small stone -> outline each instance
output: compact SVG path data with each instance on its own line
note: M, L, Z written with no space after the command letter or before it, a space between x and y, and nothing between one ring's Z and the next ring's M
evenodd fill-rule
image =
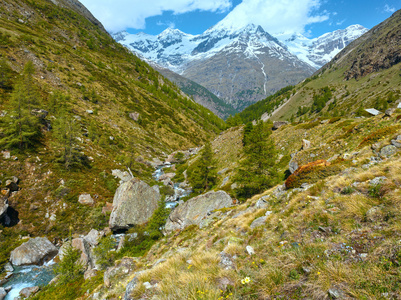
M376 185L381 184L386 180L387 180L387 177L383 176L379 177L377 177L371 180L369 181L371 182L369 182L371 186L372 186Z
M2 287L0 287L0 300L2 300L6 297L7 293L5 289Z
M226 270L235 269L235 264L234 266L233 258L228 254L223 251L220 254L220 260L219 265L223 267Z
M251 229L253 229L260 226L264 225L267 218L266 216L262 216L264 217L260 217L254 220L250 226Z
M11 157L11 155L9 151L3 151L2 154L3 154L3 158L6 159L10 159Z
M307 140L303 139L302 142L302 149L304 150L308 150L311 146L311 142Z
M137 112L131 112L133 113L129 113L129 117L133 120L137 122L139 120L140 114Z
M255 254L254 248L253 247L248 245L247 247L246 245L246 250L248 254L252 256L253 255Z
M344 294L345 293L341 290L336 288L332 288L330 289L329 289L328 293L330 298L333 299L339 299L343 298Z
M98 274L98 270L94 269L88 269L84 274L84 279L87 280L94 277Z
M258 200L256 204L256 207L259 209L266 208L268 206L268 202L262 198Z
M153 285L148 282L144 282L143 284L146 289L152 289L153 287Z
M390 108L386 110L385 113L386 116L391 117L395 110L395 108Z
M302 267L303 272L306 274L310 274L311 273L311 269L307 267Z
M33 295L37 293L39 291L39 287L37 286L33 287L29 287L22 289L19 293L19 295L23 297L24 298L28 298Z
M368 254L366 253L361 253L360 255L361 259L366 259L368 256Z
M85 111L89 114L93 114L95 112L92 110L87 110Z
M366 220L370 222L377 222L384 219L384 215L382 211L381 207L377 206L376 206L374 207L373 207L366 212Z
M94 203L94 201L90 194L81 194L79 197L78 202L84 205L93 205Z
M397 148L401 148L401 141L397 140L392 140L391 142L393 146L395 146Z
M392 156L399 150L393 145L389 145L384 147L380 150L380 156L384 157L388 157L387 158Z

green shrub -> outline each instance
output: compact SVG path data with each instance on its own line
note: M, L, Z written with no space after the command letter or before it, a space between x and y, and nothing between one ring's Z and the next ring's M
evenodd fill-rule
M81 262L79 261L81 256L80 250L76 249L72 245L69 241L64 249L64 253L63 258L60 262L55 268L54 271L58 277L59 275L58 284L68 284L80 280L83 276L84 268Z
M114 258L115 252L110 251L115 248L115 241L114 239L111 235L106 237L102 238L98 246L94 249L94 253L97 259L97 263L101 266L102 269L105 269L110 266L114 264L115 256Z

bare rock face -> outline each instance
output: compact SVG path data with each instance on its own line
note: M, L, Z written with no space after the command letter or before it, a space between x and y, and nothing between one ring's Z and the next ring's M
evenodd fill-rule
M194 224L199 225L204 218L207 217L208 213L220 208L230 207L232 204L232 199L226 192L222 191L218 191L216 192L212 191L207 193L188 200L188 201L178 206L170 215L167 221L165 228L166 232L170 232L178 229L181 230L190 225Z
M144 182L137 179L133 179L122 184L116 191L113 201L113 210L110 216L109 226L112 230L127 229L134 225L140 225L145 223L149 220L153 213L157 208L161 197L159 192Z
M10 261L14 266L31 265L41 265L46 262L50 260L57 255L58 251L56 247L46 238L37 237L37 238L31 239L15 249L11 253Z

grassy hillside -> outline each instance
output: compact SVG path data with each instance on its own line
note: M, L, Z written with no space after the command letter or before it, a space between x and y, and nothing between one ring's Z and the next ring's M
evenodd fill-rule
M105 288L101 283L96 290L97 296L112 298L124 297L131 281L136 277L137 283L131 294L132 298L189 299L266 299L396 299L399 292L400 221L401 217L399 208L400 152L388 157L382 155L382 149L401 133L400 110L391 118L374 117L362 119L346 118L334 118L327 122L322 120L301 124L287 125L272 133L279 155L277 167L282 177L279 185L249 199L243 204L212 212L202 223L202 228L192 225L181 231L170 234L154 245L147 255L135 258L136 270L126 275L120 275L113 278L112 288ZM225 132L214 140L212 144L220 173L218 186L226 177L234 178L238 162L243 156L242 143L243 127L235 127ZM337 158L316 177L308 177L308 188L282 189L290 156L297 151L296 160L302 165L321 159ZM311 148L301 150L303 137L311 141ZM229 192L234 182L230 180L224 188ZM149 289L145 288L147 282L157 286ZM252 255L248 251L250 245L254 251ZM256 220L260 222L258 226L252 223Z
M37 98L25 107L26 118L39 125L39 140L28 147L2 146L0 160L0 180L2 189L12 176L18 176L20 190L10 196L9 203L14 215L12 227L1 227L1 264L7 260L11 249L20 242L18 236L36 236L47 235L50 239L66 237L71 229L76 233L85 233L91 228L102 228L107 224L108 216L101 211L106 202L111 202L118 182L111 174L112 169L132 170L133 175L150 182L153 170L151 164L154 158L163 158L173 151L201 145L208 139L219 133L225 126L224 122L208 110L182 94L179 89L112 39L91 15L75 1L57 1L58 6L47 0L21 1L6 0L0 3L0 124L0 140L7 139L11 126L17 119L19 91ZM78 203L78 196L84 193L91 194L96 203L89 207ZM47 110L48 114L43 120L31 114L31 108ZM28 62L33 62L32 75L21 75ZM29 85L17 90L18 83L28 79ZM71 165L65 161L67 150L71 153ZM12 158L7 157L10 150Z

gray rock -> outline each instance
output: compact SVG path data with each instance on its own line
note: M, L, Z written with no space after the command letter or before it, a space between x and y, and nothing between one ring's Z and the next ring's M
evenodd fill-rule
M83 205L93 205L95 203L93 199L90 194L81 194L79 197L78 202Z
M384 147L380 150L380 156L384 157L388 157L386 158L393 156L396 152L397 154L398 148L393 145L389 145Z
M382 184L386 179L387 181L387 177L383 176L379 177L377 177L371 180L370 180L369 184L372 186L380 184Z
M329 288L328 294L331 299L343 299L345 295L345 293L341 290L337 288L331 288L330 290Z
M401 148L401 141L399 140L392 140L391 142L393 146L398 147L396 148Z
M285 184L281 185L280 185L275 188L272 193L274 197L276 197L278 199L286 193L286 188Z
M267 208L268 206L268 202L264 199L262 198L258 200L256 204L256 206L258 209Z
M102 237L106 236L105 235L103 231L98 231L94 229L93 229L83 238L92 246L97 246L99 243Z
M0 300L2 300L6 297L7 293L3 287L0 287Z
M255 251L253 247L248 245L247 247L246 245L246 250L248 254L252 256L253 255L255 254Z
M401 141L401 135L398 135L396 138L397 141Z
M114 196L113 203L113 210L110 216L109 226L112 230L127 229L134 225L140 225L145 223L149 220L153 213L157 209L161 196L157 191L144 182L137 179L133 179L122 184L117 190Z
M89 114L93 114L95 112L92 110L87 110L85 111Z
M131 295L133 291L137 286L139 282L138 277L139 276L135 276L128 284L126 287L126 290L124 296L124 300L133 300L135 299L131 297Z
M94 269L87 269L89 270L85 271L84 275L84 279L87 280L94 277L98 274L98 270Z
M219 186L222 187L224 186L229 182L230 176L226 176L228 177L225 177L221 185Z
M33 287L29 287L22 289L19 293L20 296L24 298L28 298L33 295L37 293L39 291L39 287L37 286Z
M14 268L8 261L4 266L4 271L7 272L14 272Z
M219 265L226 270L231 270L235 269L235 264L231 255L228 254L223 251L220 254L220 260Z
M376 206L374 207L373 207L366 212L366 220L370 222L377 222L381 220L383 220L384 216L383 212L381 208L382 207Z
M302 142L302 149L304 150L308 150L311 146L311 142L307 140L303 139Z
M174 209L170 215L167 221L165 228L166 232L170 232L176 230L181 230L188 226L193 224L200 225L201 221L208 216L209 213L215 210L232 206L232 199L226 192L222 191L218 191L216 192L212 191L207 193L188 200L188 201Z
M133 120L137 122L139 120L140 114L137 112L131 112L133 113L129 113L129 117Z
M226 173L226 172L230 169L226 168L222 170L221 170L216 174L221 175L222 175Z
M251 223L250 228L253 229L260 226L264 225L267 218L266 216L262 216L264 217L260 217L256 219Z
M395 112L395 108L390 108L386 110L385 113L386 116L391 117L394 112Z
M11 153L8 151L2 151L3 158L6 159L10 159L11 157Z
M277 121L273 123L273 128L271 129L275 130L279 129L281 127L290 124L286 121Z
M122 171L117 169L113 170L112 171L112 175L120 179L121 181L126 182L132 179L134 179L133 178L130 173L126 171Z
M118 265L111 267L110 267L105 271L104 276L104 284L107 288L111 287L112 280L118 278L116 277L121 277L126 276L130 273L136 268L136 264L134 260L131 258L124 257Z
M144 282L143 284L146 290L147 289L152 289L154 286L148 282Z
M289 165L289 170L291 173L292 174L297 170L299 166L295 159L295 157L293 157L290 162Z
M57 248L46 238L37 237L39 238L31 239L15 249L11 253L10 261L14 266L31 265L41 265L55 257L58 253Z

